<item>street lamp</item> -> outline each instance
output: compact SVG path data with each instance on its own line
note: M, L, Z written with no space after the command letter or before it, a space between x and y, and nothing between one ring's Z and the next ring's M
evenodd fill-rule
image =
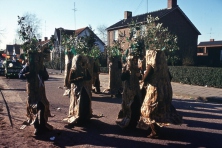
M62 53L61 55L62 51L61 47L62 49L61 44L61 38L62 38L61 34L61 30L62 30L64 29L61 27L59 28L58 28L60 31L60 42L59 46L60 52L60 69L62 74Z

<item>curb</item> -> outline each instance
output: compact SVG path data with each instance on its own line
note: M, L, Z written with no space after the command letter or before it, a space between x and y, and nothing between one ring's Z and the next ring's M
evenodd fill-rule
M218 103L222 104L222 95L221 97L215 96L199 96L202 94L193 95L195 94L183 93L179 92L179 90L177 90L177 92L173 90L173 97L176 98L180 97L181 98L186 99L193 100L206 103ZM62 74L61 72L60 74L60 70L48 69L47 70L50 75L55 75L64 76L64 69ZM195 85L193 85L183 84L175 82L173 82L173 83L190 87L194 86ZM100 73L100 75L109 75L109 73ZM195 86L195 87L199 87L197 86ZM216 87L215 89L217 89Z
M173 98L179 98L177 97L185 99L192 100L205 103L217 103L222 104L222 98L218 97L206 97L194 95L187 94L177 93L173 93Z

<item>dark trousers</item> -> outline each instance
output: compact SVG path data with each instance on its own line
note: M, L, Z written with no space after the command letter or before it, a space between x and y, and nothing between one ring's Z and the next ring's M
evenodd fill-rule
M100 92L100 82L98 78L95 80L94 87L96 88L96 92Z
M44 116L45 111L45 107L43 103L39 101L37 105L37 110L40 111L40 122L39 124L38 114L36 119L35 121L34 124L35 129L42 127L45 127L45 121L46 123Z

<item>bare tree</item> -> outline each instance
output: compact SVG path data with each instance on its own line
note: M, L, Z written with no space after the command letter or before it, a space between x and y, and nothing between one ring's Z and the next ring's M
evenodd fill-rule
M107 31L106 30L107 26L103 24L104 25L99 25L97 28L99 38L107 45Z
M38 19L36 15L28 12L26 12L21 18L23 17L25 19L23 20L24 24L25 24L31 28L32 32L33 33L28 34L31 36L29 37L30 39L34 37L38 39L42 38L41 37L40 28L41 30L40 25L41 22L40 19ZM19 38L20 36L20 32L19 34L20 29L18 28L16 32L17 33L16 36L16 40L17 42L21 42L21 39Z
M4 29L0 29L0 44L2 42L1 38L3 37L5 29L4 31Z

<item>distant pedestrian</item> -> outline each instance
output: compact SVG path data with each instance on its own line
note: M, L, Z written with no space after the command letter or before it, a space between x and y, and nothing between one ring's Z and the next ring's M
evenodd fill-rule
M109 60L109 79L108 88L103 91L103 92L108 91L111 96L111 97L115 97L117 98L121 96L122 90L121 72L122 70L122 64L119 56L113 56L115 57L110 57Z
M144 75L143 81L148 83L146 84L148 84L144 101L143 102L141 109L141 115L137 127L146 130L150 127L151 128L151 132L149 136L147 137L152 138L158 138L159 134L160 127L166 126L170 124L182 124L182 117L178 114L176 110L172 104L172 90L168 68L166 60L166 57L163 51L157 50L147 50L146 53L146 71Z
M68 118L62 119L70 124L67 125L71 126L76 124L80 125L85 123L87 121L92 117L91 100L90 88L87 87L89 86L87 82L91 80L91 76L87 68L88 62L88 60L86 56L81 55L77 55L73 57L72 63L72 67L70 71L69 80L69 81L71 84L71 96L70 100L69 113Z
M100 81L99 77L100 71L100 65L99 60L100 59L96 58L93 64L93 89L92 90L96 93L100 93Z

